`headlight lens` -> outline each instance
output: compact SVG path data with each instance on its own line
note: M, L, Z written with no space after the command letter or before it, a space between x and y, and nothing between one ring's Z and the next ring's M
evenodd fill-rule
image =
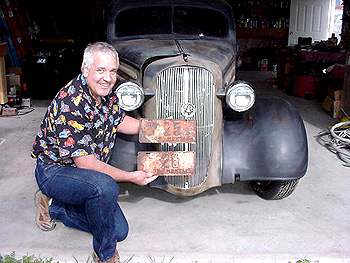
M233 84L231 87L230 86L226 93L226 101L229 106L234 110L240 112L245 111L252 107L255 101L255 94L253 88L247 83L241 82Z
M131 82L125 82L118 86L116 90L116 94L119 100L119 105L123 110L127 111L131 111L136 109L140 107L144 101L144 94L143 90L137 83Z

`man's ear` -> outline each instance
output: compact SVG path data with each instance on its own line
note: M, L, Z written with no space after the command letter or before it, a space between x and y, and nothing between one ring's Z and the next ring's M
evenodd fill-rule
M84 67L82 72L84 77L86 78L88 76L88 72L89 72L87 68L88 67Z

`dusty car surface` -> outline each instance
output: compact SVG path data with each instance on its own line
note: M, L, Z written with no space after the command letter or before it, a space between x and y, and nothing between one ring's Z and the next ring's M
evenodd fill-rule
M164 1L152 0L117 0L111 1L107 35L107 41L116 47L120 57L120 65L116 90L119 98L120 106L130 114L140 118L155 119L196 120L196 143L178 143L175 147L164 144L139 143L136 137L118 135L110 164L128 171L137 170L137 152L142 151L195 151L195 171L194 175L161 176L149 186L163 189L173 194L185 196L196 195L210 188L238 181L250 181L253 188L260 197L267 199L279 199L289 196L295 189L299 180L306 173L308 161L308 152L306 134L303 122L296 109L287 101L274 97L257 97L252 86L246 82L236 80L236 36L232 9L225 1L217 0L208 1L204 0L189 1L179 0Z

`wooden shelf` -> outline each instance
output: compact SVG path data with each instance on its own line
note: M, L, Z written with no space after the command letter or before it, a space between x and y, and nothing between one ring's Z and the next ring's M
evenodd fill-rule
M7 55L8 53L7 47L7 43L5 42L1 42L0 45L0 57L3 57Z
M254 29L246 28L237 28L236 30L236 34L237 38L283 38L287 38L288 36L288 29L258 29L252 28Z
M7 43L5 42L1 43L0 44L0 104L4 104L8 102L7 91L6 73L5 68L5 62L4 55L5 57L8 53L7 47ZM0 105L0 109L1 111L1 107Z

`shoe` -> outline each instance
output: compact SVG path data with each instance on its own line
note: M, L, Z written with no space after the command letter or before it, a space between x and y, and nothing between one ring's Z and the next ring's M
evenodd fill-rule
M119 254L117 249L116 248L114 256L108 260L103 262L107 263L120 263L120 259ZM93 252L93 255L92 255L94 263L103 263L99 258L97 254L95 253L97 252Z
M49 214L49 203L51 198L47 196L45 196L39 189L35 194L35 204L37 208L36 219L36 223L39 228L44 231L50 231L54 229L56 225L56 224L51 218Z

